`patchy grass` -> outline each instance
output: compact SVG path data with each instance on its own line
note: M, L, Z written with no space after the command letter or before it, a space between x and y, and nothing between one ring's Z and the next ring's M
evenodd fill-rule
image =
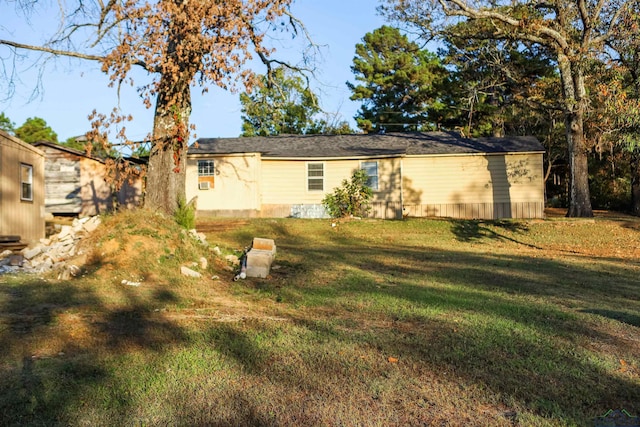
M610 409L624 409L637 416L640 412L640 222L633 218L494 222L409 219L405 221L345 221L332 228L330 221L298 219L200 222L210 242L227 252L244 248L255 237L274 238L279 250L271 277L234 282L222 262L211 262L200 281L179 276L178 267L211 253L188 238L168 219L139 211L108 218L86 244L91 254L81 276L66 282L32 277L0 277L0 411L3 425L393 425L587 425ZM139 288L121 285L122 279L143 281Z

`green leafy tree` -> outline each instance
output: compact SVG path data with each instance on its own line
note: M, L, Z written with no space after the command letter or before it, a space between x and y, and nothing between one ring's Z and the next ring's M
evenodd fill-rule
M440 96L444 91L447 81L448 73L434 54L420 48L416 43L412 42L396 28L383 26L364 36L363 43L356 44L356 52L351 69L355 75L356 84L347 81L347 85L352 92L351 100L363 102L356 118L359 127L366 132L377 132L383 129L389 131L404 131L433 129L441 119L446 106Z
M511 40L500 40L477 36L488 30L479 28L480 22L468 21L449 26L443 30L442 48L438 51L452 75L451 95L454 99L456 113L443 123L448 129L458 129L466 135L475 136L535 135L545 146L547 153L545 157L545 182L547 186L547 197L554 199L554 203L566 203L565 187L566 177L566 148L563 123L559 77L554 63L546 49L530 43L525 44Z
M640 39L637 35L640 30L640 1L636 0L630 4L634 13L626 14L615 29L615 36L608 41L608 46L615 54L613 63L617 66L620 87L624 92L624 96L618 106L614 106L614 115L619 126L622 136L619 140L625 149L630 152L631 198L631 213L640 217ZM614 91L620 90L614 86Z
M538 84L544 79L557 80L556 68L544 50L534 46L508 40L497 40L473 37L479 31L474 21L453 25L444 30L443 47L439 52L448 68L452 71L453 84L451 92L455 99L458 114L454 116L456 127L461 127L466 135L479 136L499 136L521 134L539 134L530 128L540 120L523 120L523 114L528 115L536 113L540 110L558 109L558 93L553 94L538 90Z
M0 114L0 130L2 130L12 135L15 133L15 125L3 112L1 113Z
M364 216L369 212L371 200L373 196L373 190L367 185L369 177L365 170L360 169L353 172L350 180L344 179L340 187L334 188L333 193L326 195L322 202L325 207L333 218L340 218L352 216L356 216L360 217Z
M40 141L45 141L57 143L58 142L57 135L47 124L44 119L37 117L29 118L19 127L15 129L15 136L28 143L34 143Z
M568 156L571 167L571 178L569 182L569 202L568 217L592 217L593 212L590 200L588 162L589 147L585 138L584 120L590 102L584 78L589 74L590 61L604 56L607 43L617 38L616 29L630 16L637 13L638 0L604 0L600 1L574 0L558 0L546 2L535 0L520 0L509 2L454 0L441 0L434 2L419 0L386 0L380 10L394 21L407 23L427 37L436 37L454 19L464 21L475 21L481 23L482 32L478 32L479 37L490 37L494 39L507 39L531 43L544 47L553 55L559 69Z
M242 105L242 136L265 136L285 134L316 134L321 132L321 125L313 119L321 111L317 98L300 75L296 75L279 66L270 74L261 76L258 88L252 93L245 92L240 94L240 101Z

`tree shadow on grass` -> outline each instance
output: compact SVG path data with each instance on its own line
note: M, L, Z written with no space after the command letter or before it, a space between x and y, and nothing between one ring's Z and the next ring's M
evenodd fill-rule
M509 241L527 246L532 248L541 249L537 246L522 242L497 231L494 229L500 229L513 234L518 233L523 233L528 231L528 227L524 223L515 221L494 221L472 220L451 220L452 227L451 230L458 240L462 242L468 242L479 241L484 239L503 240Z
M587 309L581 310L581 312L594 314L611 319L633 326L640 328L640 315L630 313L622 308L618 310L598 309Z
M83 401L87 395L102 389L118 388L118 380L111 365L118 354L131 350L159 351L186 341L186 337L180 326L167 322L156 316L151 308L154 304L173 298L169 289L158 289L155 296L148 300L138 297L134 291L126 289L120 294L124 299L124 305L108 303L95 289L78 279L66 282L52 282L34 277L25 276L14 281L0 283L0 385L0 403L1 425L72 425L81 422ZM114 391L106 391L105 395L114 400L106 410L114 416L124 419L133 401L125 392L113 397Z
M296 321L302 326L356 345L372 344L389 354L399 353L416 363L430 365L435 372L450 371L467 384L480 384L519 406L539 415L580 425L612 408L623 407L634 412L640 411L640 388L635 377L613 375L605 360L593 360L586 349L590 341L603 342L632 359L638 348L632 342L599 330L579 313L595 313L635 325L638 320L631 314L612 313L607 307L625 304L632 311L640 296L635 267L620 264L606 272L607 283L615 283L616 292L604 284L596 263L586 263L584 268L564 261L537 257L474 253L425 248L374 246L369 241L359 246L352 241L348 248L336 242L334 247L318 248L311 243L290 246L306 262L329 257L344 275L335 283L314 285L313 277L327 264L311 263L314 267L303 269L292 268L283 272L290 287L280 290L284 300L296 305L313 301L312 307L334 306L329 323L342 321L363 326L345 331L327 327L327 319L300 318ZM444 320L434 313L458 312L462 318L492 318L482 327L462 327L458 324ZM402 335L393 330L366 325L366 318L395 322L406 330ZM588 308L573 311L566 304L573 306Z

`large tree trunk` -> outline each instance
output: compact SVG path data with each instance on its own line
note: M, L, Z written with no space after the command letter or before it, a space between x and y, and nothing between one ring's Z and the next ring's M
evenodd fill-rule
M145 200L145 207L173 215L178 205L178 200L185 198L186 171L186 159L188 139L188 122L191 109L189 79L185 78L175 79L164 75L160 83L154 119L153 143L150 154L148 167Z
M558 59L562 82L565 110L565 120L568 154L570 170L569 201L568 217L593 217L593 212L591 204L588 177L588 160L584 134L583 120L586 100L586 92L582 72L577 64L572 64L564 53L559 53Z
M631 151L631 168L630 172L631 176L631 213L636 216L640 216L640 147L637 147Z
M572 114L567 117L566 121L570 168L569 207L567 214L568 217L592 217L593 213L591 204L588 177L588 160L584 137L581 114L576 116Z

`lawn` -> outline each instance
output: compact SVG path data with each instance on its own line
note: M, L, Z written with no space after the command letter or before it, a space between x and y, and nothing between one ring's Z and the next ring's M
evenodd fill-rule
M108 217L85 245L91 253L81 275L68 281L32 276L0 276L0 425L221 425L300 426L512 425L531 426L594 425L594 420L613 408L640 415L640 219L625 217L603 217L592 220L476 221L410 219L402 221L353 220L345 221L282 219L200 221L210 246L218 246L224 254L237 253L255 237L273 238L277 245L277 259L268 278L232 281L234 273L210 249L194 242L167 219L143 211ZM204 255L210 259L202 280L179 276L179 267ZM140 287L122 285L122 280L141 281Z

